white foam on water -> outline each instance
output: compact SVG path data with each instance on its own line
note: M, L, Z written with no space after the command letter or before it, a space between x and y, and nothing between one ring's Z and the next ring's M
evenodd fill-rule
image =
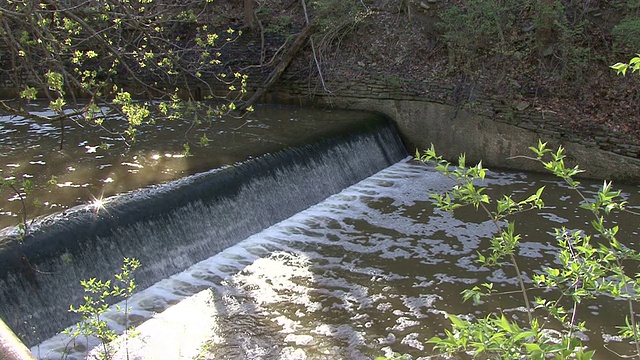
M136 322L138 335L126 340L120 338L114 345L117 359L140 359L335 359L369 359L396 351L424 351L427 339L441 332L447 312L462 312L461 317L472 317L473 307L455 308L450 297L458 298L462 288L488 279L508 288L516 284L515 279L501 271L481 268L475 263L476 253L483 239L492 235L493 224L486 222L463 222L446 213L430 210L428 193L447 189L452 183L422 166L406 161L402 161L308 209L249 238L135 295L130 299L131 319ZM63 336L56 336L32 350L44 359L59 359L70 340ZM525 243L520 255L534 259L553 253L553 245ZM122 315L112 313L107 316L119 332L126 321ZM518 176L486 180L495 185L521 180ZM68 359L82 358L88 352L80 345ZM515 316L522 315L522 309L513 304L503 307ZM443 292L450 287L454 288L453 293ZM90 341L88 349L98 344Z
M354 226L345 222L345 215L369 214L374 221L384 215L366 206L368 200L386 196L393 187L393 181L383 181L375 177L332 197L325 202L268 229L200 263L133 296L129 302L131 319L149 319L137 327L140 335L127 341L129 354L166 354L167 358L192 358L194 349L199 349L206 338L215 339L215 323L222 316L211 308L224 308L223 316L267 312L278 332L286 334L298 347L320 342L307 336L313 334L338 338L348 342L352 349L363 344L362 337L348 325L337 326L322 324L304 330L307 334L294 334L300 327L298 318L304 318L313 313L338 311L352 313L362 309L373 307L374 303L366 286L353 284L336 273L344 271L385 282L407 278L375 267L364 266L356 259L348 261L343 257L316 252L314 245L308 252L304 244L328 244L331 235L341 238L359 232ZM389 249L398 244L393 237L379 234L373 240L364 238L350 243L341 242L340 247L350 254L387 254L385 258L400 259L416 255L398 246L394 252ZM73 344L66 336L59 335L32 349L43 359L60 358L60 354L70 351ZM290 317L269 309L269 305L283 303L302 306ZM82 358L98 341L89 339L72 351L68 358ZM123 331L125 319L121 314L113 312L105 316L118 331ZM195 336L189 331L177 331L185 326L176 315L184 311L184 321L195 323L193 331L207 335ZM409 228L415 224L398 216L394 216L396 231ZM150 350L162 347L158 342L174 349L190 349L177 352ZM207 320L203 323L187 320L199 313ZM402 171L392 168L388 171L392 177L401 178ZM335 229L322 225L328 222L339 222L339 228ZM323 305L314 298L335 299L329 304ZM309 267L312 260L317 271L312 272ZM355 315L355 319L361 320L367 316ZM211 306L216 300L224 305ZM423 229L418 229L417 233L424 233ZM321 329L332 329L329 333Z

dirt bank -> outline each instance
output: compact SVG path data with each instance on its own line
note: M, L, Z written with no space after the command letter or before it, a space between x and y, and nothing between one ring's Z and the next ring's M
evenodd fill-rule
M596 2L584 14L584 29L589 30L590 53L579 66L568 67L559 54L567 45L559 39L551 39L551 54L540 54L532 48L535 44L529 35L531 14L523 14L511 21L512 41L522 41L521 48L514 53L480 54L481 64L470 65L459 58L460 51L445 39L442 22L448 8L457 2L375 0L371 1L354 1L350 9L356 8L357 19L335 21L323 29L321 24L313 37L315 56L309 43L296 56L281 79L275 86L282 91L292 82L305 82L307 99L329 95L339 96L345 89L352 93L360 84L387 87L388 92L403 92L408 97L449 104L460 110L484 115L505 122L575 140L626 156L637 158L640 154L640 113L637 89L640 81L638 76L617 77L609 67L617 59L623 61L634 54L623 55L612 50L612 29L620 20L620 8L611 1ZM265 0L256 10L256 25L253 29L245 28L242 41L228 54L230 63L253 76L253 91L269 75L295 37L306 24L303 8L298 1ZM234 26L240 27L244 24L240 4L235 2L218 2ZM310 19L323 14L324 9L313 9L313 3L307 8Z

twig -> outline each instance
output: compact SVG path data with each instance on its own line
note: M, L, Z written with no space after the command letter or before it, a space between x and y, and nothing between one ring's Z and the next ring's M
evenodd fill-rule
M306 43L312 33L315 29L315 20L309 24L298 34L296 39L288 50L286 54L284 54L282 59L278 65L269 75L267 79L264 83L251 97L248 101L237 108L242 112L243 112L260 98L268 88L269 88L279 79L295 56Z
M609 347L609 344L604 344L604 348L611 352L620 358L627 359L635 358L637 356L626 355L619 353Z
M13 192L17 195L21 203L21 208L22 206L21 213L21 217L20 221L23 228L20 234L20 238L23 239L29 235L29 226L27 223L27 213L26 200L22 194L13 184L9 184L9 186Z
M262 67L266 56L265 37L264 33L265 33L264 27L261 21L257 16L258 8L256 8L253 12L253 16L255 20L257 20L258 25L260 29L261 45L260 67Z
M313 39L313 37L310 37L310 42L313 56L323 88L324 91L332 95L331 91L327 89L326 84L324 80L323 74L317 56ZM305 20L308 27L310 24L305 0L301 0L305 17Z
M289 36L285 41L276 51L272 57L270 61L265 64L257 65L249 65L240 69L242 71L244 71L251 68L262 67L267 67L272 65L276 58L279 54L285 47L289 41Z
M524 283L523 275L513 254L509 254L510 260L515 269L516 274L517 278L520 288L520 293L522 294L529 322L529 324L533 329L533 320L531 304L530 303L527 289ZM502 229L498 222L492 215L488 208L484 204L480 203L480 205L485 212L492 221L499 233Z

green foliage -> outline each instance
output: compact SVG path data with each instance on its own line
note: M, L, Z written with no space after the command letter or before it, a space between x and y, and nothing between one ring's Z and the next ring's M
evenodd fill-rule
M266 25L263 31L277 34L286 35L293 24L293 19L291 15L285 14L274 14L271 7L268 6L266 1L258 1L258 7L255 12L256 16L261 19L266 19Z
M291 28L293 24L293 20L291 16L285 15L280 15L273 18L268 24L264 31L279 34L286 34Z
M544 0L533 2L514 2L495 0L466 0L452 4L439 13L440 20L438 24L442 32L442 39L448 48L450 69L472 73L493 65L517 77L535 70L543 72L550 77L560 77L572 81L580 81L585 68L594 61L599 60L603 55L594 51L594 42L601 41L592 35L591 28L592 24L587 16L588 5L575 2ZM534 57L537 57L537 67L530 66ZM504 61L512 61L511 66L504 68Z
M557 74L566 80L577 81L581 80L584 69L588 68L588 64L598 59L599 55L594 52L592 35L589 29L591 23L585 15L588 9L587 5L570 2L543 0L537 2L534 21L535 25L536 45L539 55L542 59L546 59L546 63L558 70Z
M111 359L111 350L109 345L117 336L116 332L108 327L108 323L103 316L109 309L109 305L108 301L115 299L121 299L125 300L125 304L124 308L117 306L116 310L124 314L126 322L125 327L125 339L127 338L129 330L128 316L129 310L127 301L136 289L136 283L133 274L140 266L140 262L136 259L132 258L124 258L123 265L120 273L114 275L114 279L105 281L94 278L86 280L82 280L81 284L87 294L84 297L84 303L76 307L71 305L68 311L82 315L82 322L76 327L65 331L74 339L81 337L87 338L94 337L100 341L102 348L101 358L107 359Z
M191 154L191 148L189 144L188 143L184 143L183 146L183 150L182 155L186 157L190 156Z
M615 70L617 74L621 74L626 77L626 73L629 69L633 73L640 71L640 54L637 54L637 56L633 58L627 63L617 63L611 66L610 67L614 70Z
M628 16L612 29L612 33L614 40L614 48L621 53L626 53L640 50L640 18L636 18L635 16Z
M530 148L535 156L527 158L538 162L544 168L563 180L583 199L580 208L591 213L593 237L583 230L555 229L555 240L559 249L557 266L544 267L533 279L534 286L547 290L545 294L560 294L558 298L537 297L533 302L529 301L529 290L525 285L516 257L520 239L514 222L508 219L514 214L540 209L544 206L542 195L544 188L540 188L523 200L515 200L511 194L499 199L492 199L485 193L486 189L477 183L484 178L486 171L481 164L471 167L466 167L464 155L460 157L457 165L453 165L436 154L433 146L422 154L416 153L416 160L435 164L435 169L456 181L456 185L447 193L431 195L438 208L451 212L465 206L473 206L484 211L495 226L497 235L493 237L487 254L478 254L478 262L484 267L502 267L511 266L520 286L517 292L521 293L528 318L528 323L522 323L501 313L490 313L482 318L464 317L448 314L452 330L445 330L445 337L434 337L428 340L437 350L450 355L463 352L503 359L591 359L596 352L587 349L576 335L577 331L588 329L588 324L580 321L579 304L588 299L611 297L626 300L628 311L626 323L619 327L621 336L635 343L636 349L632 357L640 357L640 344L639 327L635 319L637 306L640 301L640 277L629 273L630 269L635 269L640 261L640 252L621 243L616 238L619 228L607 222L606 216L615 211L628 211L626 202L621 199L621 191L613 190L610 182L605 181L593 198L589 198L580 190L579 183L573 178L583 170L566 165L563 147L553 151L547 148L545 143ZM491 282L462 291L463 300L473 300L475 305L488 296L499 296ZM573 306L567 310L561 305L568 300ZM542 312L543 316L532 316Z
M224 30L212 29L213 0L182 0L179 7L169 0L115 1L107 2L98 0L76 1L6 1L0 2L0 41L3 45L0 58L3 80L14 87L15 99L0 100L0 108L11 114L58 126L64 131L67 122L76 122L79 128L90 126L103 127L111 136L118 135L128 142L136 141L140 125L153 123L160 119L190 119L196 125L234 111L240 98L246 94L247 75L221 64L222 47L237 40L241 32L231 28ZM4 179L0 185L11 190L22 207L18 222L20 242L29 234L29 210L39 200L30 198L30 187L43 185ZM38 100L44 100L52 112L32 112L26 104ZM210 84L221 83L221 90L215 90Z
M327 31L344 21L352 21L360 12L364 10L361 2L356 0L308 0L309 7L313 9L315 18L319 20L319 26L322 31Z
M453 315L447 315L452 325L452 331L446 330L444 338L434 337L427 342L434 344L435 348L448 354L454 354L460 351L471 351L474 356L486 354L494 358L507 359L518 359L525 355L527 359L543 359L553 356L557 358L591 359L594 352L581 349L578 342L572 343L567 340L557 343L555 339L542 332L536 319L534 319L531 329L523 329L515 322L510 320L503 314L493 314L472 322Z
M364 2L357 0L307 0L308 4L316 26L318 30L316 34L311 38L318 38L318 50L320 59L324 57L323 53L327 52L330 47L336 43L339 43L342 38L352 33L357 27L370 13Z
M560 75L567 80L579 80L583 77L583 72L596 57L593 53L592 45L589 40L588 31L589 22L586 20L581 20L574 23L570 22L565 16L556 21L557 32L559 33L558 40L554 50L552 54L555 58L560 60Z

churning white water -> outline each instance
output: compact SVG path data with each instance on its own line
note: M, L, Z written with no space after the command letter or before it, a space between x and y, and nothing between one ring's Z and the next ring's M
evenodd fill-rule
M493 270L477 267L476 253L493 233L493 226L479 214L465 210L463 222L430 206L429 193L446 190L453 183L429 168L405 159L325 200L137 294L129 301L131 321L138 324L135 336L118 339L116 359L368 359L397 352L428 358L430 347L425 341L443 331L445 312L474 315L483 310L500 308L505 314L522 317L519 297L507 297L479 307L461 303L459 293L466 286L490 280L509 291L513 283L511 269ZM553 226L566 225L573 213L557 213L564 207L572 209L572 196L562 195L563 201L539 215L531 216L523 224L524 239L520 253L526 273L553 262L555 249L552 237L545 233ZM60 334L33 348L34 354L43 359L84 358L87 350L96 345L94 340L76 339L75 343ZM491 173L486 183L496 192L503 188L534 190L534 183L525 174ZM584 333L585 337L599 343L604 338L616 345L612 326L604 325L595 333ZM606 304L591 304L590 311L595 317L615 313L620 305L613 301ZM125 322L122 315L112 314L109 321L120 330ZM567 191L561 186L557 186L560 195Z

